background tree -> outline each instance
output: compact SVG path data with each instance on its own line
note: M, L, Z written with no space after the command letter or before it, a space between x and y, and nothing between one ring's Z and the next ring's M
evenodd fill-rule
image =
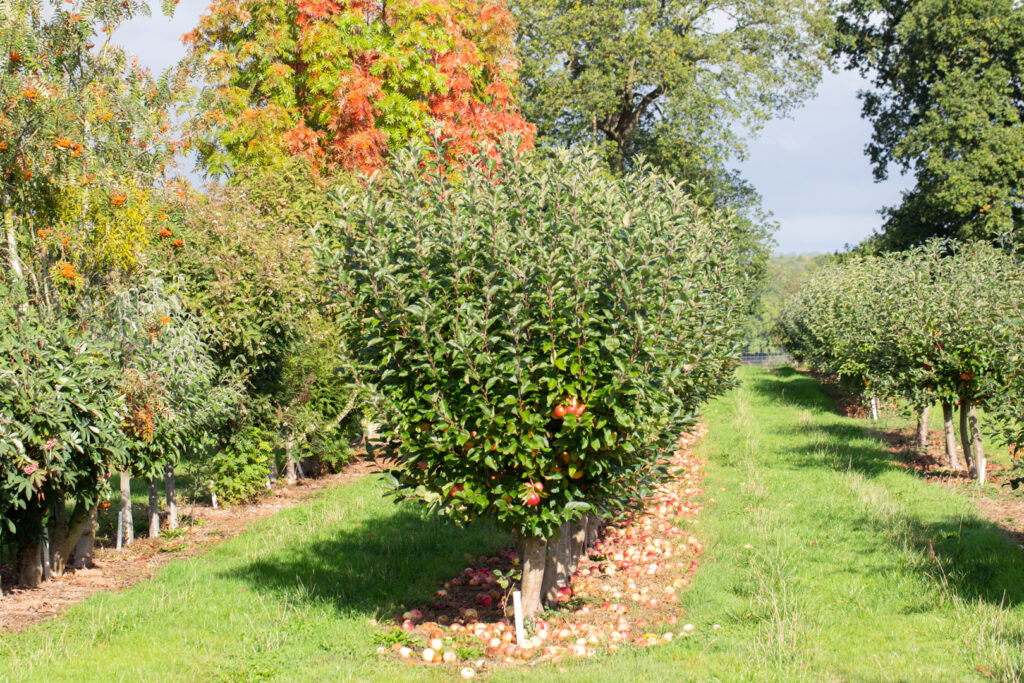
M1024 70L1024 10L1014 0L847 0L836 3L838 34L835 52L874 84L874 90L862 93L864 117L871 121L875 130L867 149L877 179L886 179L892 167L914 174L915 184L898 206L888 207L882 233L869 243L868 248L901 249L921 244L933 237L1020 240L1022 185L1024 181L1024 91L1018 75Z
M187 37L192 57L208 78L202 101L204 111L198 122L201 160L213 173L231 173L244 166L271 166L291 156L303 157L316 172L370 170L381 167L389 149L403 146L411 139L423 140L436 127L455 142L451 154L471 153L482 139L494 142L503 134L515 132L529 145L533 131L512 106L510 88L514 77L513 22L501 0L461 0L369 2L360 0L218 0Z
M603 146L614 167L622 171L640 154L656 166L681 177L705 182L718 195L749 192L734 174L726 171L726 161L746 148L743 127L754 131L770 117L785 114L810 94L817 83L827 52L823 38L830 24L821 3L787 0L696 1L690 0L620 0L592 3L558 0L510 0L509 6L519 23L520 88L524 115L537 125L540 142L561 145L595 144ZM732 205L750 204L733 198Z

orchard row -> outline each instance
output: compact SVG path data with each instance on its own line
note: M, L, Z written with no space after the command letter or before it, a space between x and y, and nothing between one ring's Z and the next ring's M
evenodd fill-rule
M954 416L958 407L961 448L972 476L984 482L986 469L978 411L982 406L992 421L985 427L1003 442L1016 445L1024 442L1024 370L1024 272L1013 254L984 243L962 244L936 241L913 251L868 257L852 257L842 263L826 267L809 280L783 311L776 326L777 337L795 358L823 372L837 374L869 397L898 397L921 412L919 425L926 431L928 407L941 403L944 415L947 454L954 469L961 467L955 445Z
M732 384L747 296L765 253L761 228L639 159L627 171L592 151L532 151L534 131L511 102L514 24L501 3L314 3L285 1L216 3L187 37L189 56L158 79L109 41L115 29L148 8L142 0L55 1L15 0L0 7L0 205L4 220L0 300L0 522L4 548L16 550L21 583L37 584L45 566L59 572L92 529L113 472L121 474L124 532L132 532L130 478L150 481L150 534L160 530L156 480L166 480L170 524L175 524L174 472L186 468L223 500L256 496L281 462L290 480L302 456L333 467L347 458L361 418L383 424L382 437L395 452L394 493L466 523L485 518L522 538L526 611L540 610L545 571L571 576L586 528L643 498L666 474L659 463L704 404ZM174 171L175 156L196 149L203 169L228 177L227 186L196 191Z

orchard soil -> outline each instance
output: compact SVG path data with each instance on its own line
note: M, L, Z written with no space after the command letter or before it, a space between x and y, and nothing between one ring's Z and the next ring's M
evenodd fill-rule
M692 535L704 503L714 503L700 490L705 468L692 449L707 431L704 424L679 439L677 451L667 460L673 476L630 514L606 523L595 546L581 560L568 591L564 591L558 603L528 626L526 642L516 643L509 587L503 577L518 571L519 561L511 547L491 557L467 557L469 566L459 575L440 584L433 603L394 616L394 625L378 634L378 655L407 661L410 665L444 667L469 678L497 668L595 656L627 647L652 647L691 635L696 627L687 623L681 597L697 569L704 544Z
M294 488L279 484L264 498L252 505L213 508L206 506L181 506L183 535L173 537L139 538L131 545L121 550L109 547L97 547L91 567L77 570L70 568L62 575L31 589L13 585L14 568L6 564L0 567L0 576L3 580L3 596L0 600L0 633L20 630L55 616L68 607L100 591L120 591L147 579L168 561L199 555L211 547L242 532L254 522L300 503L324 489L343 485L382 469L385 463L369 458L363 458L351 464L341 472L313 479L300 479Z

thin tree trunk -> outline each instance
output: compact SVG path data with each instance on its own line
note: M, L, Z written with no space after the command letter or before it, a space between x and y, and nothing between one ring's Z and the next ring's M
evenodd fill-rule
M70 521L65 515L55 515L55 524L51 526L50 543L50 567L55 575L61 575L66 568L67 562L80 540L90 527L93 517L94 508L87 508L81 504L77 504L74 509Z
M51 517L48 527L49 555L42 560L48 564L49 570L56 575L63 574L68 557L64 550L67 545L69 526L65 500L61 497L53 502L51 509Z
M168 523L167 525L169 529L178 529L178 515L176 501L176 495L174 473L174 469L172 463L167 463L164 468L165 490L168 512Z
M82 569L91 564L93 558L95 543L95 535L97 528L98 505L94 505L91 509L88 516L85 529L76 543L74 554L74 567L77 569Z
M983 448L983 443L975 403L969 401L968 421L972 444L974 464L975 464L976 476L980 484L984 484L986 480L986 460Z
M557 602L558 588L567 585L568 569L571 547L571 526L567 523L560 527L556 543L549 542L547 548L547 561L544 576L544 584L542 590L542 598L547 603Z
M42 581L43 573L41 545L37 542L34 542L21 547L18 551L18 581L19 583L32 588L39 586Z
M596 543L599 537L600 529L600 520L596 515L588 513L586 518L587 522L587 549L592 548Z
M14 279L19 280L24 279L24 274L17 249L17 245L13 211L7 210L4 217L6 232L7 251L8 263L14 275Z
M962 449L966 467L970 473L973 469L973 460L970 437L969 433L967 400L961 398L959 415L960 419L959 431Z
M928 424L930 411L928 406L926 405L920 408L917 430L917 445L919 450L923 453L927 453L928 447L928 439L929 433Z
M149 530L148 534L149 538L155 538L159 536L160 531L159 502L157 490L157 479L154 477L149 479Z
M522 544L522 578L521 585L523 618L533 618L540 612L542 605L542 588L546 568L547 542L541 538L524 537Z
M120 474L120 507L122 514L123 538L123 545L126 546L132 544L134 540L134 530L132 514L130 484L130 470L125 469Z
M290 434L285 443L286 456L285 469L285 478L286 484L290 486L296 484L297 480L296 463L294 457L294 439Z
M949 460L951 469L958 470L961 468L957 451L956 442L956 437L954 423L954 415L953 406L948 403L942 403L943 412L945 443L946 454Z
M269 472L268 477L271 482L276 483L279 477L279 471L276 460L276 455L272 453L268 458Z
M878 419L878 405L876 397L873 397L870 399L871 417L872 420L877 421Z

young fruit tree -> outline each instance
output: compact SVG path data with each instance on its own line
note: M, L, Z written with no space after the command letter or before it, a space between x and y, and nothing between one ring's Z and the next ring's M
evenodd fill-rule
M463 523L485 518L519 535L522 543L524 612L532 617L541 607L546 564L564 587L578 558L586 515L606 515L635 503L664 473L660 458L694 422L702 404L731 385L740 347L748 270L764 251L729 215L699 210L684 185L644 164L622 177L613 177L600 157L590 153L516 156L513 143L474 158L459 172L448 172L437 160L447 157L446 149L414 147L399 155L388 173L367 178L366 193L343 195L345 221L323 234L322 265L336 293L342 328L341 360L376 401L397 452L396 493Z

